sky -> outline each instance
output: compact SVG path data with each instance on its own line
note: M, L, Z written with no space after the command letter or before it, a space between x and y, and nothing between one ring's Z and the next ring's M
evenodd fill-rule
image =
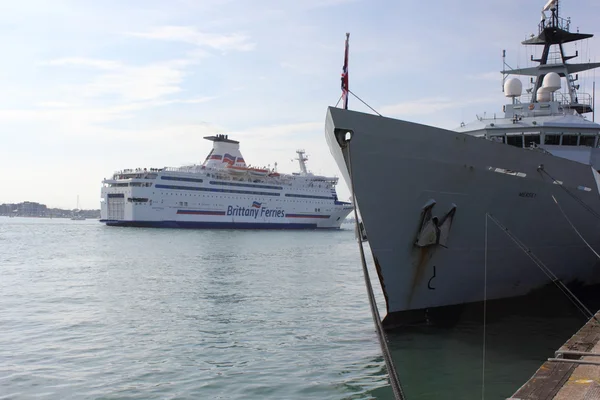
M349 86L354 93L383 115L450 129L475 119L477 115L499 113L505 101L502 91L502 49L507 49L507 63L514 68L533 65L528 60L533 50L519 43L536 30L546 0L462 0L458 1L370 0L128 0L89 1L85 0L0 0L0 90L0 203L37 201L52 207L75 208L78 195L81 209L99 209L101 180L124 168L177 166L202 162L213 145L202 137L222 132L239 141L244 160L253 165L277 164L280 172L297 172L296 149L306 149L309 169L314 173L341 176L323 137L326 107L335 105L340 96L340 76L343 63L345 33L350 31ZM572 17L572 30L598 35L599 0L562 0L562 17ZM571 62L600 61L600 41L595 37L567 50L578 50L580 57ZM590 94L595 73L580 74L581 88ZM359 111L371 111L352 96L348 108ZM338 188L339 199L349 199L350 193L342 179Z

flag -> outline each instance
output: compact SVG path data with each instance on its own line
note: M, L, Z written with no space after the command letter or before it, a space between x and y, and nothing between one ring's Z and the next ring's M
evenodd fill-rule
M253 201L252 206L252 207L256 208L260 208L261 207L261 203L256 201Z
M341 79L342 98L343 104L343 108L346 109L348 108L348 99L349 85L348 78L349 80L348 71L348 63L349 41L349 33L346 33L345 50L344 64Z

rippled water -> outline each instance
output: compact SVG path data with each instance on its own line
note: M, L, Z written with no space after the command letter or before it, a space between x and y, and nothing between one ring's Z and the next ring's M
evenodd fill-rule
M212 398L235 399L262 398L368 398L374 389L387 385L385 371L372 324L352 231L328 232L205 231L110 228L93 221L0 218L0 327L0 395L4 398L162 398Z
M0 398L5 399L118 399L391 399L385 368L373 327L354 236L351 230L321 232L209 231L111 228L94 221L0 218ZM476 322L449 329L425 328L396 332L390 337L395 359L409 399L481 399L481 327ZM562 330L552 328L555 320L525 318L520 323L519 335L515 336L515 319L489 324L487 396L508 396L521 385L553 351L573 333L580 321L572 318L561 322ZM546 335L549 323L554 333Z

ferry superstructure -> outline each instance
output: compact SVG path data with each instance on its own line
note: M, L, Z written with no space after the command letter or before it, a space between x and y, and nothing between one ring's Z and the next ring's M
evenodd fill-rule
M570 31L570 21L559 17L559 1L551 0L545 6L537 35L521 43L544 47L537 66L523 69L505 69L502 74L532 77L533 86L523 96L521 80L514 77L504 81L504 94L512 100L504 106L504 115L497 118L479 118L452 131L390 118L331 107L327 111L325 129L328 145L349 187L354 187L355 203L359 210L386 301L387 313L384 322L388 326L418 320L461 304L520 296L555 282L588 285L600 283L600 198L600 125L588 119L593 103L591 96L578 92L577 73L599 67L600 63L571 63L563 44L593 37L589 34ZM393 212L390 211L389 199L393 199Z
M297 150L300 172L289 174L279 173L269 168L255 168L247 165L239 149L239 142L221 134L203 138L213 142L213 148L201 165L178 167L128 169L114 173L110 179L104 179L101 191L101 222L111 226L232 229L338 229L345 218L352 210L352 204L338 200L336 189L338 178L315 175L307 171L306 164L307 158L303 150Z

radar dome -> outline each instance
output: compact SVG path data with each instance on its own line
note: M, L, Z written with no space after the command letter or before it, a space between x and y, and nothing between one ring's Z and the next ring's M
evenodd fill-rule
M557 73L553 72L550 72L544 76L542 87L546 89L547 91L552 92L553 92L560 89L561 87L561 82L560 77Z
M536 96L536 100L539 102L547 102L551 101L552 97L552 92L547 89L548 88L542 87L538 89Z
M522 83L519 79L515 78L511 78L506 81L505 80L504 86L505 96L508 97L517 97L521 96L522 92Z

